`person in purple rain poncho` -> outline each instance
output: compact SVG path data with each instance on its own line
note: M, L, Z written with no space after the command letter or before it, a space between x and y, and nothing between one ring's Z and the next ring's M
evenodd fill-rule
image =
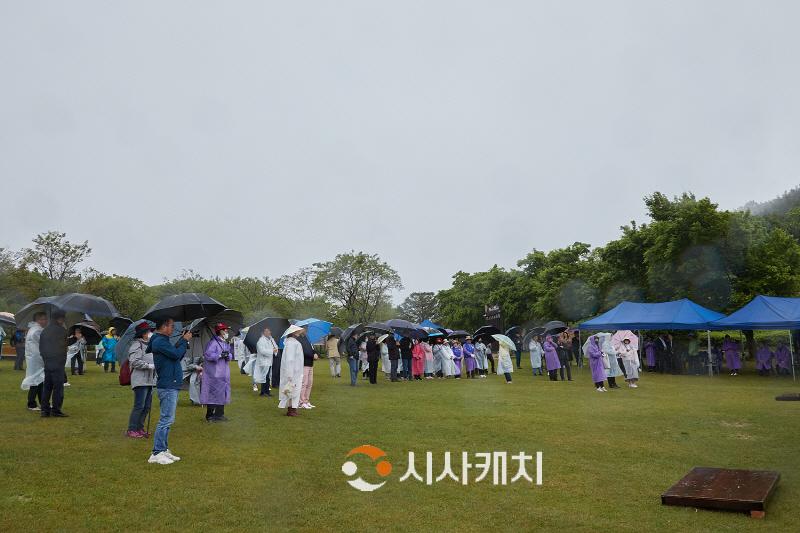
M649 336L644 344L645 352L645 361L648 372L654 372L656 365L656 346L653 340Z
M545 339L543 346L547 370L550 381L557 381L557 373L561 366L557 350L558 349L557 345L553 342L552 338L549 334Z
M462 371L462 366L463 350L460 341L454 338L451 344L451 349L454 357L453 362L455 370L455 378L460 380Z
M739 370L741 369L740 348L738 342L733 341L730 337L730 335L725 335L725 339L722 348L725 358L727 368L729 369L732 376L738 375Z
M606 375L602 351L599 345L598 338L593 335L590 339L586 350L590 368L592 373L592 380L598 392L607 392L607 390L604 386L604 382Z
M468 336L465 340L463 347L463 351L465 368L468 378L476 378L476 361L474 356L475 348L472 342L472 338Z
M769 376L772 372L772 359L774 355L765 342L762 341L756 353L756 369L758 370L758 374L762 376Z
M230 370L229 363L234 348L227 342L229 337L228 326L223 323L218 323L214 328L215 334L206 345L204 353L203 372L200 395L200 403L207 406L206 420L210 422L228 421L224 414L224 406L230 403L231 394L230 379Z
M776 371L778 375L789 375L791 372L791 352L783 342L780 342L775 353L776 367Z

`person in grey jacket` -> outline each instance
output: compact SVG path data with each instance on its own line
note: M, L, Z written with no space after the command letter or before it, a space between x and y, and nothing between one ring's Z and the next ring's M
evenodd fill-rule
M148 322L142 322L136 327L135 336L128 350L128 357L131 374L130 379L134 397L134 403L129 419L129 424L126 436L130 438L144 438L150 436L143 427L151 408L152 392L157 382L154 362L152 353L147 353L147 346L152 330Z

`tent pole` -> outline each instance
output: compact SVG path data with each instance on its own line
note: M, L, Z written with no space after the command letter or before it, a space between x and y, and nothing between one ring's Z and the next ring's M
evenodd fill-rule
M707 330L707 359L709 371L709 377L713 377L713 359L711 347L710 330Z
M796 381L795 369L794 356L793 345L792 332L793 331L789 330L789 337L790 349L791 359L792 371L793 381Z
M579 350L582 350L583 342L582 344L581 331L580 329L577 330L579 341ZM579 367L578 370L581 371L583 367ZM578 355L579 354L575 354L576 359ZM583 354L581 352L581 358Z

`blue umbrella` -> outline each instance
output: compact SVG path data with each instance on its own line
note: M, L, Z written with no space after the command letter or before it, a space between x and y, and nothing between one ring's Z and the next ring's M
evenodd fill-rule
M129 325L116 344L114 352L116 360L121 363L128 359L128 353L130 345L135 338L136 328L140 323L148 322L151 328L155 328L155 323L147 320L141 319Z
M330 333L332 323L314 318L310 318L295 322L294 325L306 328L309 341L313 344L318 342Z

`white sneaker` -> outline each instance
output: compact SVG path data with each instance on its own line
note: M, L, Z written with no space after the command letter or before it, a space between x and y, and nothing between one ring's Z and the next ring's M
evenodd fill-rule
M151 454L148 460L148 463L165 465L172 464L174 461L167 456L165 452L162 452L157 454Z
M66 382L65 384L64 382L64 387L68 387L72 385L68 382Z
M605 392L605 391L602 387L598 387L596 390L596 391L601 392Z
M33 411L41 411L41 408L37 406L38 407L28 407L28 410Z
M309 409L311 408L308 403L303 403L298 407L305 409Z
M317 407L312 404L308 403L307 403L308 408L314 408Z
M172 452L168 449L161 454L165 454L171 461L176 462L181 460L181 458L172 454Z
M636 383L632 383L631 386L631 388L638 388L638 385Z
M601 387L603 392L608 392L608 388L607 390L604 386L602 387Z
M258 392L258 387L255 383L253 386L253 392Z

